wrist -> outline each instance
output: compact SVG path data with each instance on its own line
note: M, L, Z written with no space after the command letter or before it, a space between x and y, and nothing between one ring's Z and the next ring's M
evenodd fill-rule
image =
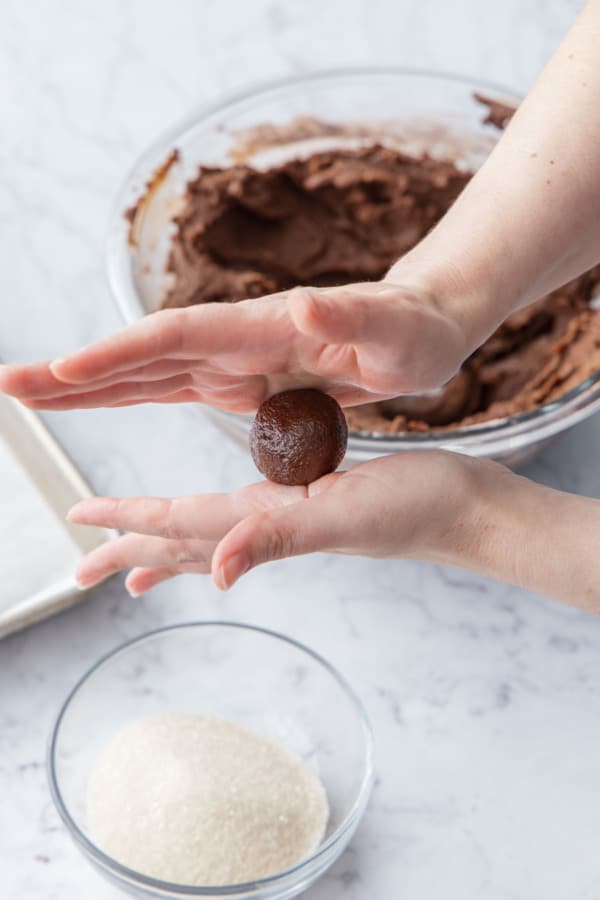
M415 482L421 498L420 514L414 521L415 526L409 545L405 548L408 556L437 564L445 564L478 571L483 549L482 542L493 516L493 501L489 500L495 484L512 474L500 464L486 459L476 459L457 452L432 451L415 451L415 473L423 483ZM406 468L406 456L400 453L398 463L402 468Z
M446 548L446 562L452 565L462 566L509 583L536 590L543 589L543 577L538 567L548 552L553 554L552 545L556 538L552 524L553 518L559 514L561 499L570 500L569 496L539 485L513 472L505 466L490 459L465 458L462 490L468 492L469 502L465 506L461 540L453 540Z
M489 459L479 459L448 452L432 453L432 457L437 457L441 467L439 485L436 491L435 514L429 514L424 518L422 530L417 536L418 550L421 558L431 562L464 568L515 583L513 548L523 538L521 518L529 521L528 504L528 488L532 486L530 482L517 476L504 466ZM429 471L428 476L430 483L435 481L435 472ZM529 526L525 524L525 534Z
M385 281L397 284L418 284L424 296L429 296L436 306L460 331L464 337L465 358L475 351L493 332L512 310L502 302L490 280L485 277L484 265L475 266L472 259L466 266L460 262L461 256L440 251L438 243L427 238L393 265L384 278Z
M547 596L595 614L600 611L600 563L596 552L597 536L600 531L600 501L569 494L537 484L490 460L465 459L462 489L469 492L469 500L458 508L458 525L449 530L449 540L439 546L435 561L473 571Z

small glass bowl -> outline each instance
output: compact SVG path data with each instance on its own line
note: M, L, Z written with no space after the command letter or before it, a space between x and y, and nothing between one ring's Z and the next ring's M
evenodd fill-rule
M473 98L476 92L502 101L517 103L521 99L502 87L448 74L397 68L358 68L312 74L267 85L202 109L162 136L136 163L120 193L108 235L107 260L110 285L124 319L131 323L158 307L165 285L164 267L172 232L171 221L186 183L201 165L231 166L242 143L246 148L243 160L255 165L275 163L302 153L354 142L372 143L374 138L404 149L455 159L458 164L475 170L494 146L500 133L484 121L485 109ZM522 464L559 433L586 418L600 408L600 371L561 398L533 411L469 427L423 433L350 433L346 463L352 464L402 450L445 449L500 460L510 465ZM275 139L270 152L263 138L254 153L247 135L260 126L284 127L299 118L317 120L333 126L329 135L307 133L304 140L293 140L287 145ZM179 157L160 183L155 183L135 217L136 250L133 254L124 213L139 200L155 173L176 147ZM252 418L210 409L206 413L227 435L246 446Z
M340 856L353 834L366 808L373 781L373 742L371 729L362 705L345 680L327 661L300 643L271 631L238 623L216 622L189 623L163 628L126 643L104 657L81 678L65 700L52 732L48 754L48 775L52 797L60 815L76 845L99 872L131 896L174 900L196 897L247 900L284 900L305 891ZM86 796L88 780L98 754L119 729L136 718L167 711L206 714L228 719L267 735L301 756L320 778L328 795L330 816L324 841L311 855L285 871L254 882L222 887L207 887L171 884L143 875L115 861L96 846L86 824Z

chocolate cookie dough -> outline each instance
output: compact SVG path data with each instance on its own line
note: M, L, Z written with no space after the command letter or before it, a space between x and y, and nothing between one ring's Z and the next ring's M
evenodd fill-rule
M225 168L202 168L188 185L172 242L168 266L172 285L163 304L167 308L209 302L232 302L286 289L298 284L329 285L381 278L391 264L421 239L446 211L471 176L449 161L408 155L377 143L360 149L327 150L262 171L240 164ZM510 318L465 364L459 374L442 391L422 397L406 397L346 410L349 426L353 431L394 433L454 428L515 415L556 399L600 368L600 313L589 305L600 281L599 267ZM495 109L484 99L496 124L505 123L511 108Z
M469 177L450 163L424 158L416 159L386 147L374 146L364 149L320 153L262 172L242 165L223 169L202 168L187 188L183 210L175 220L176 226L168 268L175 280L163 306L175 307L213 301L230 302L283 290L299 284L328 285L376 279L431 228L464 187Z
M500 327L465 363L460 373L439 392L429 396L417 397L408 396L346 410L349 427L353 431L394 433L463 427L514 416L555 400L600 370L600 312L589 305L600 284L600 266L529 307L512 315Z
M516 111L516 106L490 98L476 91L473 95L475 100L487 108L487 114L483 120L484 124L490 124L500 130L504 129Z
M345 454L347 443L348 431L345 417L339 405L332 397L313 389L300 389L281 392L265 401L259 408L250 433L250 450L256 466L270 481L287 485L307 485L338 468Z

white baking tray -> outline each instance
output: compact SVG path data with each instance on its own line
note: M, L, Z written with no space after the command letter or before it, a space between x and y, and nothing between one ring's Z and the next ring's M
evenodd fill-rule
M53 514L51 520L53 528L64 529L73 542L80 557L115 537L117 533L107 529L77 526L67 522L65 516L70 507L80 500L93 495L90 489L37 415L9 397L0 394L0 439L20 464L26 476L35 487L43 502ZM57 580L44 586L33 594L11 600L10 605L0 609L0 638L43 619L81 600L85 595L77 586L73 572L69 571Z

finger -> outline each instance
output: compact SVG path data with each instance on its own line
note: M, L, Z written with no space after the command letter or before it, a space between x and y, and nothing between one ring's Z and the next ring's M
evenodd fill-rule
M288 295L288 307L292 320L299 331L326 343L364 344L384 340L388 342L395 323L400 327L402 323L401 316L404 297L400 297L398 288L379 283L367 284L322 289L312 288L295 288Z
M149 590L160 583L183 574L207 574L209 568L202 564L183 564L179 566L147 567L136 567L130 572L125 581L125 588L132 597L136 597Z
M117 372L121 372L164 358L181 349L183 342L183 336L188 319L187 310L168 310L155 313L107 338L94 343L66 357L51 363L51 370L58 379L67 383L84 383L104 378Z
M138 497L121 499L96 497L87 499L76 504L67 515L68 520L79 524L110 528L172 539L193 538L207 540L219 540L242 519L260 510L295 502L306 494L304 487L290 487L263 481L230 494L212 494L173 498Z
M193 388L187 388L162 397L156 397L151 400L144 399L140 400L129 400L105 404L107 408L120 408L139 405L150 402L157 404L196 403L207 403L205 396L201 394Z
M130 534L116 539L105 544L88 554L80 563L76 572L77 583L83 588L88 588L102 581L118 571L136 566L169 566L193 563L209 570L213 546L211 542L192 540L171 540L134 534Z
M241 414L247 414L255 411L266 394L263 388L260 392L260 399L256 399L257 391L247 392L244 387L244 393L215 391L208 390L202 391L193 386L161 397L155 397L150 400L146 399L138 400L128 400L104 404L108 407L119 408L149 402L161 404L190 403L201 403L219 410ZM43 409L49 409L45 405Z
M111 406L118 404L128 405L134 402L156 402L183 389L189 389L191 385L191 376L186 373L157 381L141 382L135 381L119 383L102 389L79 392L54 398L28 399L22 400L29 408L57 411L71 409L87 409Z
M162 582L175 577L181 573L181 569L176 566L164 566L160 567L136 567L129 573L125 581L125 588L132 597L137 597Z
M285 322L284 305L271 302L267 306L260 300L243 302L235 304L211 304L183 309L159 311L110 337L84 348L72 355L50 364L53 374L60 380L70 383L82 383L91 382L162 358L213 357L217 354L236 352L250 347L254 350L266 344L272 348L277 347L291 326ZM269 330L264 329L265 316L269 319Z
M22 400L55 399L84 392L80 384L66 384L55 377L50 368L50 364L46 362L21 366L12 365L0 366L0 390ZM190 358L180 360L162 360L119 373L94 382L93 390L104 388L126 381L160 381L178 374L185 374L191 371L195 363ZM218 376L211 376L218 384Z
M265 562L308 553L336 548L344 545L344 533L349 521L347 513L330 493L323 493L282 508L259 513L244 519L227 534L217 546L212 559L212 573L215 584L222 590L227 590L247 571Z
M224 494L182 497L171 499L147 497L118 499L114 498L91 498L80 502L68 512L68 520L79 524L103 527L172 539L198 538L207 539L218 539L239 521L240 515L235 511L232 495Z
M49 362L42 362L29 365L19 365L13 364L0 366L0 391L19 398L57 393L62 389L64 390L64 385L51 373Z

